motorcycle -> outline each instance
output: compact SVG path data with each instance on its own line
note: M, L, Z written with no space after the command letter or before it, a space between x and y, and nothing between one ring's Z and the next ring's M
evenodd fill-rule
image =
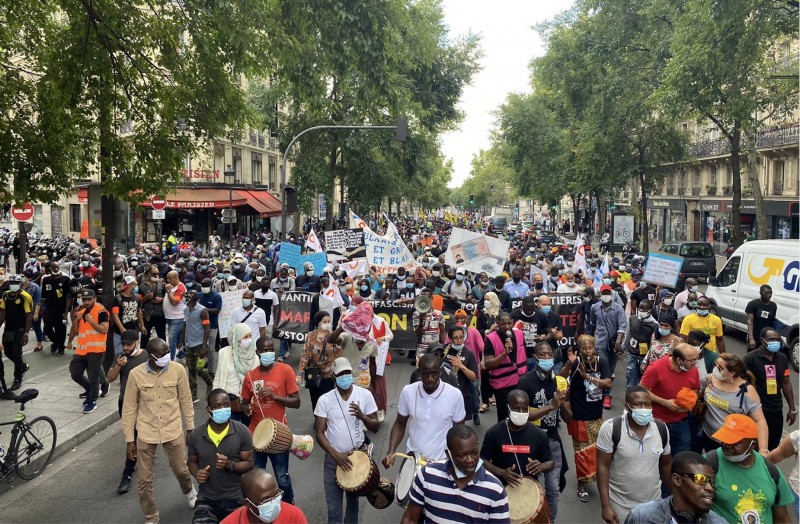
M626 242L623 246L623 256L630 254L634 254L639 252L639 247L637 243L633 241L628 241L630 242Z
M610 233L605 233L602 238L600 244L600 254L602 255L607 253L609 249L610 241Z

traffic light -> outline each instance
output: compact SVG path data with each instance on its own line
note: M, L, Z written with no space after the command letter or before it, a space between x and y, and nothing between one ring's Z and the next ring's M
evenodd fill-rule
M474 196L475 195L471 194L469 196L469 203L471 206L474 205Z

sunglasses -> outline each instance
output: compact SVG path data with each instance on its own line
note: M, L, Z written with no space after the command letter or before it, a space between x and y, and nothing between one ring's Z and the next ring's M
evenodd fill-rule
M710 483L713 487L715 484L715 477L697 473L680 473L674 472L681 476L691 478L694 483L698 485L704 486Z

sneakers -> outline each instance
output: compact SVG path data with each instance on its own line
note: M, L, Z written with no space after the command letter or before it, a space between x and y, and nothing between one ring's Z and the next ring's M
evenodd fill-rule
M19 380L14 380L10 388L8 388L12 391L18 390L21 386L21 381Z
M607 410L610 410L612 406L612 397L610 396L605 396L603 400L603 408Z
M126 493L131 490L132 482L132 477L128 476L123 476L117 490L118 494L122 494Z
M183 350L179 350L175 358L175 361L184 362L185 362L185 351Z
M91 401L87 398L84 398L83 402L82 403L83 406L85 406Z
M287 350L284 356L284 359L286 359L290 358L291 354L292 353L288 350Z
M377 418L379 422L383 422L385 418L385 412L382 410L378 410L377 414Z
M96 402L92 401L89 401L87 398L87 402L84 406L83 411L84 414L88 414L96 410L97 406Z
M51 354L55 354L58 350L58 349L55 345L51 345L50 350Z
M199 402L199 398L194 398L193 401L193 403L197 403Z
M111 385L107 382L100 385L100 396L101 398L105 398L108 394L109 392L110 386Z
M194 487L193 486L190 492L185 494L185 495L187 499L188 506L192 509L196 508L195 507L198 494Z
M6 389L0 396L0 399L7 400L15 400L16 396L10 389Z

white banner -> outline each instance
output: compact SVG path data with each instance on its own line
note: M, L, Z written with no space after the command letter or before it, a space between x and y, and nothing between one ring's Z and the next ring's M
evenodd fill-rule
M684 259L679 256L658 252L651 251L648 256L642 280L653 284L670 288L675 288L679 278Z
M458 228L453 228L451 233L447 252L445 254L445 262L451 266L462 267L474 273L486 272L491 278L502 274L503 268L508 252L510 243L508 241Z
M231 326L231 314L233 310L242 305L241 301L244 289L238 290L231 290L219 293L222 297L222 306L218 318L219 335L221 339L227 338L229 330Z

